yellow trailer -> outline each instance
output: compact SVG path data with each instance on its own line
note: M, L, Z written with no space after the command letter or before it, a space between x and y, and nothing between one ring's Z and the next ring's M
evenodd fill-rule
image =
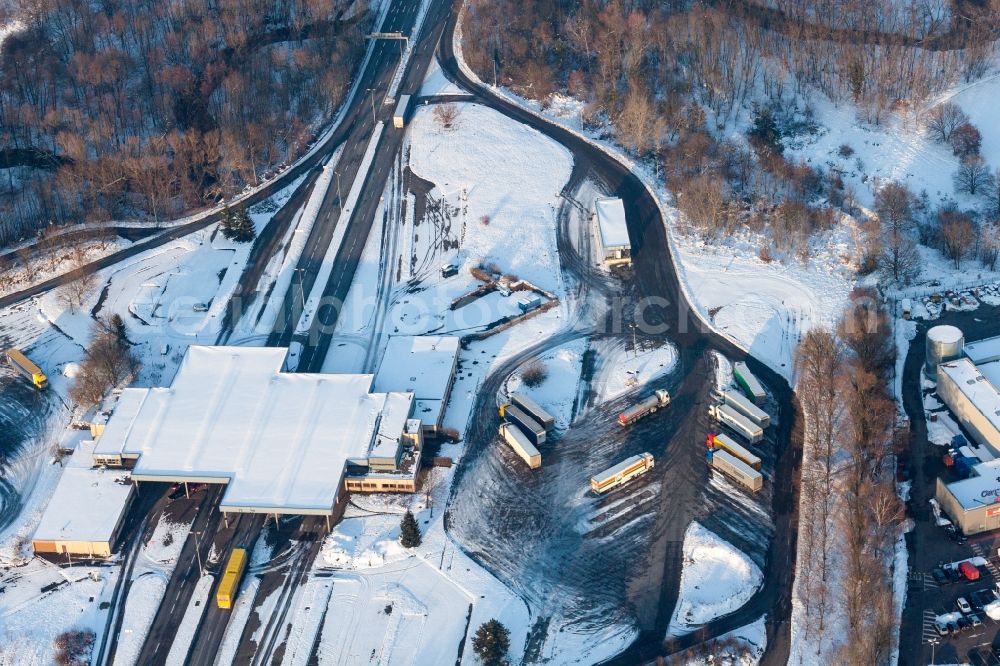
M5 353L9 363L21 374L31 381L34 386L39 389L43 389L47 388L48 384L47 378L40 368L28 359L23 353L16 349L9 349Z
M234 548L229 559L217 590L217 607L224 609L230 609L237 594L240 582L245 571L247 560L247 551L242 548Z

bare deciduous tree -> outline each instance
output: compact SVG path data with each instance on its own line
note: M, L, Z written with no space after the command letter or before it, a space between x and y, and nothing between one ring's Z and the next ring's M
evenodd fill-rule
M458 106L452 103L444 103L435 106L433 113L434 118L443 129L451 129L458 115Z
M944 102L929 111L926 118L927 127L934 139L940 142L948 142L956 129L962 125L968 122L968 117L958 105L952 102Z
M946 256L953 261L956 268L961 268L961 262L968 255L976 240L976 230L969 216L960 212L947 210L940 213L939 218L942 248Z
M962 160L959 168L954 175L954 182L957 191L967 193L973 196L980 194L988 190L994 184L993 177L988 166L980 156L976 155Z

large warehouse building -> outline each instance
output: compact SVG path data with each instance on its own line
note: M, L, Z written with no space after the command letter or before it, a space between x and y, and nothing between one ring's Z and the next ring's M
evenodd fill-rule
M968 358L961 358L956 360L943 363L938 366L938 395L945 403L961 424L977 443L990 448L994 455L1000 455L1000 390L981 369Z
M377 471L377 479L359 490L414 491L422 441L419 420L412 418L414 403L413 392L372 392L373 375L292 373L282 371L287 349L279 348L210 347L191 346L169 388L126 389L96 446L95 457L107 465L131 466L133 481L220 483L227 486L219 507L224 512L330 515L345 489L344 477L362 478L368 470Z

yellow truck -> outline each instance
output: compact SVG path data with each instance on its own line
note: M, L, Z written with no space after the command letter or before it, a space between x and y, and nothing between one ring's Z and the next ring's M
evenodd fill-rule
M242 548L233 548L217 591L216 599L218 608L231 609L247 564L247 551Z
M40 368L28 359L23 353L16 349L10 349L5 352L6 358L11 366L30 381L36 388L41 389L47 388L48 384L47 378Z

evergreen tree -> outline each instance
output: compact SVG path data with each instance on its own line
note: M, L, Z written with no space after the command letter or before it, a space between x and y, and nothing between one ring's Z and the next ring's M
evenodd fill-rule
M128 330L121 316L117 313L113 313L108 320L108 326L110 331L121 344L125 345L129 343L128 336Z
M221 211L220 229L223 235L227 239L233 239L235 234L235 225L236 223L232 209L226 204Z
M479 656L484 666L498 666L503 663L510 645L509 632L507 628L496 619L492 619L480 625L476 632L473 645L475 653Z
M419 546L422 540L419 528L414 516L409 509L403 517L400 526L400 540L402 545L407 548L413 548Z
M255 230L252 219L246 209L241 205L234 216L233 227L233 234L231 238L236 241L241 243L250 242L255 238Z

